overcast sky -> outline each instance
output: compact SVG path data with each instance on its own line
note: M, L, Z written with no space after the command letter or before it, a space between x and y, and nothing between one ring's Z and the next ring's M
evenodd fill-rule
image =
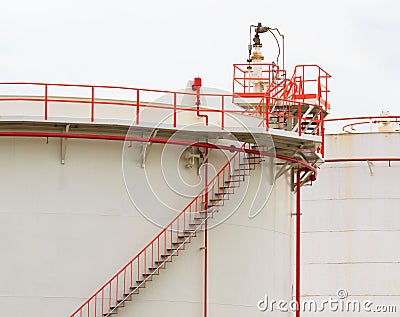
M169 1L161 0L123 1L47 0L11 1L1 0L1 26L0 81L34 81L122 85L143 88L166 89L180 89L194 76L202 76L204 85L231 91L232 64L247 61L248 25L261 22L265 25L279 28L286 38L286 67L290 74L295 64L317 63L332 75L331 90L332 115L336 116L355 115L375 115L386 109L399 115L400 67L400 0L337 0L333 1L315 0L238 1L234 0ZM276 53L271 50L265 53L267 61L275 59ZM272 37L265 37L265 47L274 42Z

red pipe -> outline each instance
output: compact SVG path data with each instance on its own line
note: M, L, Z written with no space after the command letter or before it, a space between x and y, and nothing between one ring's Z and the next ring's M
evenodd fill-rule
M325 122L339 121L354 120L362 120L385 119L399 119L400 117L400 116L396 115L392 115L388 116L362 116L350 117L332 118L325 119Z
M369 161L389 161L387 162L394 161L400 161L400 158L390 158L386 157L384 158L339 158L329 159L325 159L325 162L329 163L340 162L352 162Z
M10 132L1 131L0 136L9 137L43 137L47 138L51 137L62 138L85 139L103 140L120 141L145 142L164 144L191 146L209 148L254 154L258 154L263 156L272 157L283 160L302 165L307 169L315 173L317 172L316 168L306 162L289 157L264 151L227 146L221 145L217 145L209 143L197 142L194 143L185 141L171 140L156 138L144 138L127 136L109 135L84 134L49 132L14 131Z
M205 118L206 124L207 127L208 125L208 115L201 114L200 111L200 90L202 85L202 81L201 78L197 77L195 79L194 77L194 82L192 86L192 91L193 89L196 93L196 102L195 102L197 109L197 116Z
M203 310L204 314L204 317L207 317L207 307L208 285L208 249L207 251L208 245L208 213L205 221L204 240L204 306ZM208 210L208 205L209 201L208 192L209 191L208 186L208 152L208 148L206 148L205 151L204 156L206 157L205 166L205 180L206 184L205 189L205 198L206 208L204 209Z
M297 307L296 308L296 317L300 317L300 311L301 303L300 305L301 297L300 287L301 285L301 278L300 276L301 272L300 268L301 262L301 212L301 173L309 170L305 168L300 168L297 170L296 189L296 246L296 270L295 274L296 286L296 293L295 295Z

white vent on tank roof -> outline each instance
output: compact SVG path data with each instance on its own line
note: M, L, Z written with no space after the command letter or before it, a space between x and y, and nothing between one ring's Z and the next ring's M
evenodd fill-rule
M382 118L379 122L378 131L381 132L400 132L400 125L398 121L394 118ZM380 115L380 116L384 117L388 117L392 115L391 114L390 111L382 111Z

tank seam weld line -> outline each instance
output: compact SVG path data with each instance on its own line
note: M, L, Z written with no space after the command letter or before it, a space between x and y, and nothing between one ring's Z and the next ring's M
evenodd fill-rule
M350 294L349 293L348 298L353 297L392 297L400 297L400 294L378 294L380 295L372 294ZM309 294L305 295L302 295L302 297L322 297L337 296L337 294Z
M353 262L313 262L303 263L303 267L305 265L336 265L361 264L400 264L400 261L389 261L385 262L377 261L358 261L360 262L355 261Z
M399 229L372 229L346 230L327 230L309 231L302 231L303 234L323 233L338 233L357 232L396 232L400 231L400 227Z
M357 200L400 200L400 198L390 197L376 197L372 198L362 197L353 197L349 198L330 198L312 199L303 199L303 203L306 202L310 202L329 201L338 201Z

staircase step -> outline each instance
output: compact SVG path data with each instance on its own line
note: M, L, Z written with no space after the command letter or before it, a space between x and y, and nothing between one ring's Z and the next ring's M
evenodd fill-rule
M203 220L205 220L205 217L204 219L200 221L199 219L198 223L194 224L189 224L189 226L194 227L194 226L199 227L201 227L203 224Z
M244 159L249 159L247 160L256 159L260 159L264 158L261 156L257 156L251 157L253 156L249 157L244 157Z
M132 291L133 291L132 295L135 294L139 294L139 290L135 287L132 287L128 288ZM124 294L124 296L130 295L128 294Z
M132 299L131 298L127 298L125 299L121 299L117 300L117 303L122 303L128 301L132 301Z
M233 188L237 188L240 186L225 185L227 186L220 186L219 189L228 189Z
M215 199L211 199L208 201L212 202L214 201L219 202L224 200L221 198L216 198Z
M161 253L160 258L169 258L174 256L178 256L178 254L176 253L172 254L166 254L168 255L162 254ZM146 272L145 274L147 274Z
M219 199L215 200L210 200L210 202L208 204L208 208L215 207L219 207L223 205L218 203L223 203L223 201Z
M162 266L158 267L150 267L147 269L154 271L161 270L162 269L166 269Z
M139 288L144 288L146 287L145 284L146 283L150 281L148 280L147 279L145 283L144 280L139 280L141 281L136 281L137 285L136 287ZM141 284L142 283L144 284Z
M234 190L233 188L237 188L233 186L235 185L224 185L223 187L222 185L220 189L219 187L219 193L215 193L216 197L218 195L227 195L234 194ZM229 189L232 188L232 190L230 192Z
M184 233L186 234L179 234L177 237L180 239L184 239L192 237L193 237L197 236L194 234L190 235L192 234L188 234Z
M207 214L213 212L211 211L207 209L208 210L205 210L199 211L199 214Z
M238 173L234 174L232 174L231 173L230 178L237 177L242 177L245 175Z
M223 182L227 184L232 183L240 183L244 180L238 179L234 180L230 180Z
M151 272L153 273L144 273L141 275L145 278L149 276L159 275L159 273Z

